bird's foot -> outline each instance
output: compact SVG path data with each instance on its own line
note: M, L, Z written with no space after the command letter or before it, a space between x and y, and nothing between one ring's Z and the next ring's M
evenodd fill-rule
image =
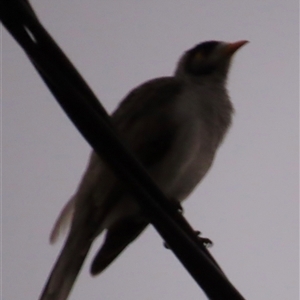
M195 231L196 234L200 243L207 248L211 248L213 246L213 242L208 238L201 237L201 234L203 234L199 231Z
M207 248L211 248L213 246L213 242L208 238L200 237L201 233L200 231L195 231L195 233L197 236L198 240L203 246ZM169 245L165 242L163 244L166 249L170 249Z

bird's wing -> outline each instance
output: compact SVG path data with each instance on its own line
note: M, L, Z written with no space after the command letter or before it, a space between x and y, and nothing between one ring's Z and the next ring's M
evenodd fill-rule
M50 242L51 244L55 243L58 239L66 233L71 226L73 220L74 214L76 211L75 206L81 205L80 210L85 208L82 206L87 206L86 199L90 197L90 193L94 190L94 187L102 173L104 168L102 161L99 158L94 152L92 152L89 161L88 166L83 176L77 191L66 204L59 215L54 225L50 235ZM107 175L104 183L112 176Z
M140 220L132 218L128 218L119 222L115 224L107 231L105 239L103 245L95 257L91 266L91 274L96 275L102 272L137 236L145 229L148 224L148 222L144 220Z
M164 158L168 154L168 150L172 145L177 133L177 124L171 117L170 111L172 103L175 99L177 94L180 90L181 86L177 81L172 78L161 78L149 82L130 93L113 115L113 121L121 137L130 149L134 152L137 157L146 168L150 168ZM104 270L145 228L148 223L145 219L133 217L121 220L112 226L107 231L106 238L101 248L98 252L92 264L91 271L93 275L98 274ZM120 188L117 182L111 196ZM112 203L115 199L110 199L108 202Z
M124 196L123 184L117 180L109 168L102 163L101 159L93 152L87 169L76 193L63 211L54 228L53 239L59 230L75 207L71 229L63 249L51 273L40 300L63 300L67 298L94 238L103 228L103 220L116 201ZM172 78L163 78L148 82L130 93L112 116L113 122L122 139L147 168L158 162L165 156L175 137L176 131L176 122L170 118L169 109L182 85ZM109 265L129 243L135 239L148 224L146 220L135 217L123 219L111 225L107 232L106 238L92 265L91 272L96 275Z
M171 111L174 106L174 102L181 89L181 83L172 77L167 77L152 80L148 82L136 89L127 96L112 116L113 122L125 143L134 153L146 168L148 168L161 161L168 152L176 136L177 130L177 122L172 117Z

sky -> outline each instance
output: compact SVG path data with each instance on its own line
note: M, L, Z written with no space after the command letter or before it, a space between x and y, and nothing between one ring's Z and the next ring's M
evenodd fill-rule
M162 0L144 1L131 0L125 1L59 1L31 0L32 4L43 24L76 66L108 111L111 112L131 89L152 78L171 75L181 54L199 42L211 39L232 42L245 39L251 41L236 54L229 77L228 88L236 111L232 127L209 173L184 204L185 216L195 229L199 230L215 244L210 250L231 281L246 299L266 300L299 299L299 55L299 1L237 1ZM2 239L2 299L37 299L63 244L50 245L48 237L53 224L60 210L76 189L87 162L90 148L63 112L21 49L3 27L2 32L2 215L1 235ZM192 299L207 299L171 251L164 249L162 240L153 227L149 227L101 276L93 277L88 273L91 260L101 242L101 237L95 242L70 296L69 300L124 299L140 299L147 300L161 298L167 300Z

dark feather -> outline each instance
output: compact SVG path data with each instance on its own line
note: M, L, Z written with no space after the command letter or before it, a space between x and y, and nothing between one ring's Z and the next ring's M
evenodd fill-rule
M40 298L40 300L65 300L68 296L76 279L92 243L92 238L89 238L89 234L84 233L82 230L79 232L70 234L60 255L58 258Z
M155 164L160 162L167 154L172 145L177 134L178 125L177 120L171 117L170 111L174 106L174 102L182 87L181 83L173 77L166 77L149 81L133 91L128 95L115 112L112 117L115 124L120 134L124 141L140 160L145 167L151 167Z
M94 275L98 274L104 270L133 240L145 229L148 224L146 221L139 220L131 218L128 218L117 223L108 230L106 234L105 240L103 245L95 257L91 267L91 274Z

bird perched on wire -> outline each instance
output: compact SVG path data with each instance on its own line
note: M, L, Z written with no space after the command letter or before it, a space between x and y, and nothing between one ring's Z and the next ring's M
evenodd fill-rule
M233 108L226 89L226 81L233 54L248 42L243 40L233 43L210 41L201 43L184 53L179 61L173 76L153 79L137 87L126 96L112 116L112 121L124 142L142 163L158 186L168 198L181 202L189 195L211 167L216 153L231 123ZM145 228L149 222L124 184L115 176L113 172L96 153L92 152L88 166L76 192L63 209L55 224L50 238L51 242L55 242L65 226L70 225L68 237L39 300L62 300L67 299L86 256L95 238L106 230L104 243L94 258L91 268L92 275L100 274Z

